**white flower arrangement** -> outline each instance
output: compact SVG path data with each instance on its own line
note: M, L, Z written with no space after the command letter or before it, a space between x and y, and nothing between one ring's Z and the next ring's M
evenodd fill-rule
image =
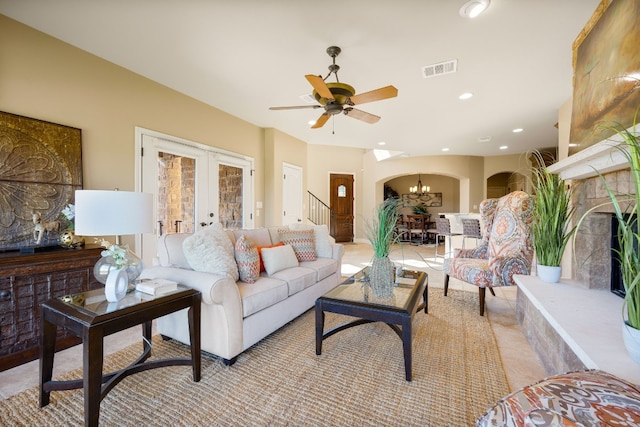
M61 215L66 219L71 222L75 217L75 205L73 204L69 204L62 210Z
M66 228L72 230L74 229L74 221L73 221L75 217L75 205L73 204L69 204L61 211L60 215L66 222Z
M128 251L128 246L124 246L124 247L111 243L107 240L103 238L95 238L95 242L100 244L103 247L107 249L101 252L101 257L107 257L111 256L113 258L115 267L119 269L130 265L130 261L126 255Z

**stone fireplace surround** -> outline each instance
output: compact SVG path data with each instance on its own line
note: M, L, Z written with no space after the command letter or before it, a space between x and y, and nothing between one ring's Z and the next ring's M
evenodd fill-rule
M564 180L570 180L573 187L577 219L589 209L593 209L581 224L577 234L572 265L573 279L563 279L557 284L544 283L534 275L516 277L518 288L516 315L523 332L549 375L585 368L605 370L640 385L640 366L628 356L622 340L622 298L610 293L610 253L611 207L606 204L608 197L603 184L596 170L601 172L610 188L619 193L628 193L632 185L626 157L615 147L615 141L603 141L556 163L549 168L551 172L558 173Z

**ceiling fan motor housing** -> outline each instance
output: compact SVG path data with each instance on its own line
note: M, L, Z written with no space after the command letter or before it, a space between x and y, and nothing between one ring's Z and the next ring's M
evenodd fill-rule
M351 86L344 83L330 82L326 84L333 96L336 104L343 105L347 103L347 99L355 94L355 89ZM327 105L327 99L321 97L314 89L313 94L314 98L322 105Z

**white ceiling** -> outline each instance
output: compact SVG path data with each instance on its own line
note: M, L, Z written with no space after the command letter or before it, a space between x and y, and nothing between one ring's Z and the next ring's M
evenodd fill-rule
M380 141L386 142L385 149L415 155L439 155L446 146L453 155L495 155L521 153L529 149L557 145L557 110L572 94L572 43L597 6L600 0L493 0L487 12L473 20L460 18L458 11L464 0L327 0L323 1L291 0L55 0L0 0L0 13L261 127L275 128L309 143L376 149ZM326 75L331 61L325 49L333 44L343 48L336 61L340 66L339 81L353 85L358 94L391 84L399 90L398 97L357 106L362 110L383 117L373 125L341 115L331 118L322 129L310 129L307 122L320 116L322 109L271 111L270 106L305 105L299 97L312 92L304 74ZM459 72L428 79L422 77L422 67L457 58ZM472 92L475 97L464 102L457 98L464 92ZM478 142L478 138L490 136L491 142ZM514 128L524 128L524 133L512 134Z

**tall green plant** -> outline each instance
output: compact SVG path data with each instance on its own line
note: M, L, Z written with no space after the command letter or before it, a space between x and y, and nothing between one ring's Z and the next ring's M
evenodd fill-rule
M374 250L374 256L380 258L389 256L392 245L398 241L398 236L395 231L395 227L400 216L399 209L399 201L395 198L389 198L377 206L372 221L366 224L366 234Z
M532 227L532 236L538 264L548 266L560 266L563 254L568 243L576 228L571 226L571 220L575 210L571 203L571 190L559 176L548 171L541 154L536 150L533 155L538 165L532 168L535 192L534 201L534 215Z
M636 111L631 131L618 124L607 129L614 130L623 141L615 147L625 156L629 164L633 187L633 194L617 194L609 186L603 176L599 173L602 182L611 201L618 224L618 232L617 237L620 249L616 251L621 264L621 274L626 293L625 302L629 325L640 330L640 236L638 232L638 207L640 203L640 136L636 130L638 112Z

